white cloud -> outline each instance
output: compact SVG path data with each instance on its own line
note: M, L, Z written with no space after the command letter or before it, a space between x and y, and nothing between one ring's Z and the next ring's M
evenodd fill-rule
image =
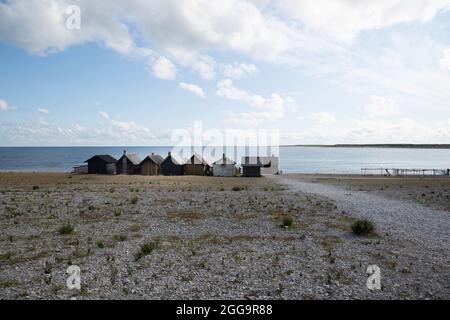
M310 67L311 72L320 73L324 71L345 73L349 61L357 52L341 46L326 35L332 34L338 39L353 39L360 31L383 28L397 24L418 21L428 21L439 13L448 9L450 0L419 0L415 1L395 0L368 0L356 3L345 0L307 0L303 1L283 0L270 3L241 0L218 1L200 0L164 0L115 2L112 6L109 0L78 0L74 2L82 7L82 29L74 31L65 27L65 8L74 1L64 0L17 0L0 3L0 39L24 48L33 53L44 54L61 51L70 46L91 42L99 42L121 54L142 59L147 63L163 63L153 49L147 48L151 44L175 64L191 69L205 79L215 79L216 60L203 52L207 50L228 51L245 55L253 59L279 63L288 63ZM226 77L232 78L253 72L252 65L233 65L226 67ZM174 69L165 64L165 69L159 70L163 79L174 77ZM145 46L137 47L136 39ZM289 19L295 19L301 23L294 22Z
M176 68L172 62L168 59L164 57L159 57L154 63L152 67L152 73L155 77L166 80L174 80L176 77Z
M50 114L50 110L46 108L38 108L38 112L45 114Z
M182 82L179 85L179 87L183 89L201 97L205 99L206 95L203 89L200 87L196 85Z
M151 145L156 144L165 138L165 133L159 136L155 136L149 128L131 121L125 121L115 118L110 117L109 119L102 119L102 123L91 126L85 126L77 124L66 126L56 125L39 119L38 121L30 123L20 123L0 122L0 135L3 145L33 145L53 145L57 146L78 145L84 146L89 145Z
M365 109L367 113L369 118L379 118L392 116L398 114L399 109L394 100L389 98L384 97L375 95L372 95L368 104Z
M337 121L335 115L331 113L327 112L318 112L320 113L316 113L311 117L315 120L321 125L327 126L330 125L337 123Z
M253 75L258 71L257 67L253 64L237 63L232 63L230 64L226 64L222 66L222 73L225 77L229 78L238 79L248 76Z
M442 143L450 140L450 120L430 125L421 124L409 118L404 118L395 120L377 119L351 119L340 125L328 126L318 125L300 130L296 130L284 131L281 138L284 143L297 144L314 144L357 143L361 144L380 143Z
M76 31L66 28L66 16L65 12L68 6L74 4L71 0L50 0L46 1L36 0L17 0L17 1L0 2L0 38L24 48L33 53L44 54L61 51L72 45L95 41L100 41L107 47L122 53L128 53L133 47L133 40L125 23L118 19L119 9L115 6L104 6L108 3L100 1L94 3L90 1L76 1L82 8L82 28Z
M7 101L0 99L0 112L7 111L15 111L17 108L15 106L11 106Z
M1 100L0 98L0 112L3 111L5 111L9 109L8 103L4 100Z
M369 0L361 1L335 0L282 0L278 1L252 0L233 0L225 1L191 0L115 1L113 6L109 0L16 0L12 1L0 1L0 41L7 42L36 54L44 55L65 50L71 46L94 42L128 57L140 60L149 65L156 76L165 79L175 79L179 71L185 68L208 80L215 79L219 73L226 73L228 78L241 78L254 73L253 64L233 63L224 66L218 58L230 54L236 60L269 62L275 64L287 64L305 75L336 84L353 93L383 97L389 100L369 104L367 110L371 115L369 120L375 121L379 117L396 115L390 99L418 118L421 114L418 110L448 115L448 102L450 98L450 54L448 44L442 44L440 34L446 31L446 25L436 19L438 25L427 24L423 29L418 23L428 22L440 13L447 16L450 0ZM297 109L296 103L289 103L290 98L279 95L255 95L238 89L232 84L222 88L228 99L243 101L259 111L239 114L232 117L235 121L258 123L282 117L283 111ZM75 31L66 29L64 12L67 5L76 3L82 7L82 29ZM383 32L366 32L384 28Z
M167 50L171 56L177 61L177 63L185 67L189 68L198 74L204 79L211 80L215 78L215 74L216 62L213 58L207 55L200 54L195 51L183 48L171 48Z
M99 111L100 116L104 119L106 120L110 118L110 116L107 112L103 111Z
M450 9L450 0L417 0L413 1L403 0L369 0L359 1L337 0L304 0L300 1L294 0L281 0L275 2L275 5L285 14L296 19L308 27L315 30L329 34L342 41L351 41L362 31L366 30L379 29L402 23L410 23L416 21L425 22L429 21L441 12Z
M442 57L440 61L440 63L443 67L448 69L449 71L450 69L450 48L445 48L442 53Z
M255 126L265 122L272 122L280 119L284 116L287 106L290 110L294 110L295 101L290 97L283 98L278 94L274 93L270 97L266 98L259 95L249 93L234 86L233 81L229 79L218 81L218 86L217 95L226 99L238 101L242 102L254 108L261 110L256 112L243 112L237 115L233 115L226 120L226 122L238 124L246 126Z

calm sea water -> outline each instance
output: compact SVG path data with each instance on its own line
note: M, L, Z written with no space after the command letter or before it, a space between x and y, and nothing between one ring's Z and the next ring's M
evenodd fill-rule
M426 168L434 168L441 169L450 168L450 149L361 148L337 148L315 147L281 147L279 151L280 157L280 169L284 172L313 173L359 173L362 167ZM2 147L0 151L0 171L29 171L52 172L70 172L73 166L81 164L95 154L109 154L117 158L121 156L125 148L131 153L138 153L142 159L151 152L161 154L164 158L171 149L170 147L47 147L38 148L28 147L16 148ZM222 147L214 150L207 150L210 159L216 160L222 156ZM240 164L240 158L246 151L242 148L235 148L235 160Z

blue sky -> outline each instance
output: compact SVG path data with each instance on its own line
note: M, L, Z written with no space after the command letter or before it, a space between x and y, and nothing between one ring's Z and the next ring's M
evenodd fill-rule
M410 1L397 0L383 1L364 0L357 4L347 1L297 1L233 0L228 2L195 0L179 1L129 1L45 0L0 1L0 146L117 145L170 145L172 130L182 128L189 130L199 120L206 129L242 129L279 130L282 143L450 143L450 0ZM80 7L80 28L68 29L68 18L78 18L71 5Z

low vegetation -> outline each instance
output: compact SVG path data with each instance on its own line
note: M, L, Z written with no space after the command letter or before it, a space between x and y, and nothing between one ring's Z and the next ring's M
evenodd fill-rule
M139 251L136 253L135 257L135 261L138 261L143 257L150 254L151 253L159 246L159 240L157 239L152 241L143 243L140 247Z
M138 197L134 197L131 199L131 203L134 205L136 205L137 204L139 200Z
M289 216L285 216L282 218L282 222L281 227L286 228L291 228L294 224L293 218Z
M62 235L66 235L71 234L74 232L74 227L73 225L69 223L65 223L58 228L58 232Z
M374 223L366 219L361 219L356 221L351 225L351 227L352 233L359 236L365 236L370 234L374 232L375 228Z
M119 242L123 242L127 240L127 235L123 234L115 234L113 237L114 240Z
M100 248L104 248L105 246L105 245L104 241L100 240L97 240L96 243L97 247Z

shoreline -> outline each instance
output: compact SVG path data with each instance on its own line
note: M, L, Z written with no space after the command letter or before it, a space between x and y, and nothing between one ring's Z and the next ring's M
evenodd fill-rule
M444 175L390 175L368 174L364 175L357 173L314 173L292 172L285 172L279 176L302 176L306 178L308 177L335 178L342 178L349 177L347 178L375 179L379 178L392 179L450 179L450 176ZM48 174L57 175L92 176L102 176L106 177L111 176L131 176L129 177L138 176L150 178L153 177L171 177L169 176L160 175L156 176L147 176L138 174L132 175L122 175L118 174L110 175L82 174L72 172L56 171L36 171L16 170L18 171L10 170L0 170L0 178L2 174L37 174L44 175ZM180 176L170 176L174 178L177 177L188 177L191 175L184 175ZM205 176L205 178L210 178L215 179L219 177L211 176ZM267 177L272 175L262 175L262 178ZM234 178L240 178L245 179L245 177L231 177Z
M282 145L279 147L306 147L329 148L381 148L404 149L450 149L450 144L340 144L322 145L320 144L316 145L312 144L308 144L304 145L300 144L301 145Z
M396 148L419 149L450 149L450 144L445 143L441 144L396 144L388 143L384 144L382 143L380 144L295 144L279 145L279 147L311 147L334 148ZM94 146L0 146L0 149L5 148L73 148L141 148L174 148L174 146L153 146L149 145L137 146L111 146L107 145L103 146L96 145ZM244 145L239 146L219 146L218 148L236 147L241 148L246 146ZM196 146L188 146L188 148L196 148ZM209 148L212 147L217 148L216 146L205 146Z

